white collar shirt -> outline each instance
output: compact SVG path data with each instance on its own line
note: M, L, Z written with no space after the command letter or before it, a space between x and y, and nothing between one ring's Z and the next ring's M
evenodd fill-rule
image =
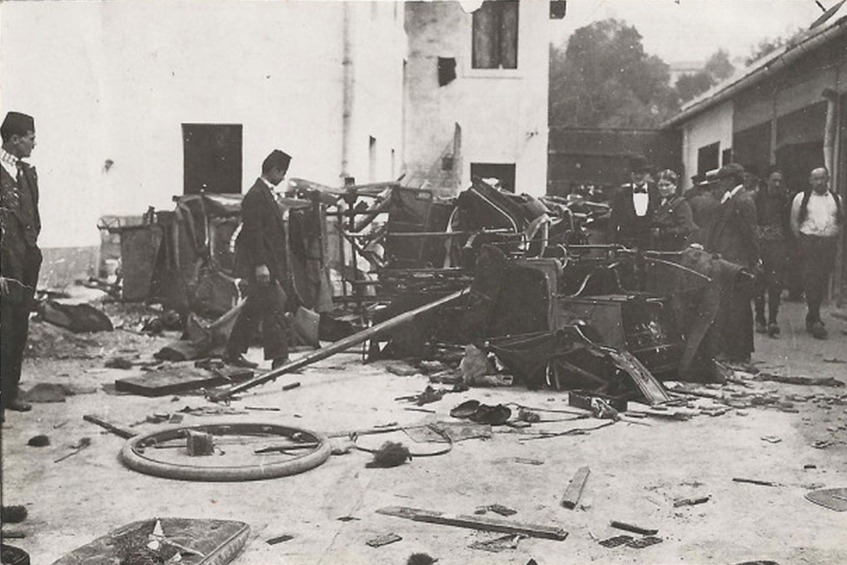
M19 162L19 158L9 153L4 149L0 148L0 163L13 179L17 179L18 170L17 167L17 163Z
M739 185L730 191L725 193L721 200L721 204L726 202L738 194L744 188L743 185Z
M636 192L636 186L633 184L633 189L632 200L635 213L637 217L643 217L646 215L649 205L649 193L645 192ZM646 190L646 184L642 187Z

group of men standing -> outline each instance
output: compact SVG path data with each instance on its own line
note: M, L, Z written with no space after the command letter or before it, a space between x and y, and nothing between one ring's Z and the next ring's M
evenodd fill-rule
M837 194L830 190L828 170L823 166L811 170L807 188L790 197L783 173L778 167L771 167L764 182L738 164L728 164L719 169L712 182L706 182L682 196L679 192L675 172L661 171L655 184L645 159L636 159L632 167L631 182L622 186L611 202L610 237L612 242L643 250L680 251L690 244L696 244L728 261L743 267L756 283L731 285L724 294L718 325L721 358L736 362L748 362L753 349L753 330L773 336L779 335L778 314L781 294L784 288L791 249L797 246L802 263L803 285L807 304L806 329L816 339L826 339L827 333L820 315L820 309L835 262L837 240L843 221L841 201ZM673 193L668 185L667 179L673 179Z
M0 128L2 143L0 150L0 406L0 418L5 417L5 410L28 412L32 407L20 398L19 391L22 363L42 258L38 243L40 228L38 177L34 168L25 162L35 146L35 125L32 116L17 112L8 112ZM256 367L243 357L261 323L265 357L277 368L288 361L290 329L290 310L298 304L290 276L283 214L273 192L287 174L291 157L276 149L263 162L261 175L244 197L242 205L242 223L236 243L236 266L239 276L248 282L247 298L232 331L226 348L225 361L235 365Z

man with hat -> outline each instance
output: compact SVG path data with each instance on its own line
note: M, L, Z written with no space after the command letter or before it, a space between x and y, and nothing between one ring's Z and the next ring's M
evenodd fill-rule
M18 112L8 112L0 128L2 143L0 150L0 232L0 400L3 410L28 411L32 407L19 398L19 385L24 351L28 335L29 320L42 259L37 243L40 227L38 182L35 169L21 159L29 158L36 144L34 118Z
M745 172L741 165L733 163L724 166L717 172L720 203L706 232L704 246L707 251L718 254L725 260L745 267L747 277L752 279L760 264L758 243L756 235L757 217L755 203L744 188ZM751 306L753 286L736 284L726 290L718 317L718 328L723 356L732 362L749 362L753 347L753 316Z
M611 203L610 226L610 241L632 248L647 249L650 237L651 219L661 200L659 193L651 178L651 167L644 156L636 155L630 160L631 182L622 185L613 198Z
M265 360L272 360L272 367L276 369L288 360L289 323L286 314L287 293L291 292L287 254L287 243L283 215L272 191L286 177L291 157L282 151L274 150L263 162L261 175L242 200L242 224L236 240L235 253L236 272L248 281L247 298L230 335L224 357L225 362L237 366L254 368L258 365L243 358L261 322Z

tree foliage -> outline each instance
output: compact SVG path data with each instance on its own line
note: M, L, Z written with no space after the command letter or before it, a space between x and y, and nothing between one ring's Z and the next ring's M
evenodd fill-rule
M744 59L745 65L749 65L776 50L786 45L791 38L797 32L793 32L781 37L767 38L762 40L752 48L750 54Z
M565 49L554 48L551 54L550 85L550 125L594 127L655 127L679 109L677 92L669 86L669 66L656 56L647 55L644 51L641 36L635 28L615 19L607 19L576 30L569 40Z
M706 91L719 82L731 76L735 71L735 67L730 61L728 53L722 49L718 49L707 61L703 69L695 73L682 74L677 80L675 87L679 96L680 102L685 103Z

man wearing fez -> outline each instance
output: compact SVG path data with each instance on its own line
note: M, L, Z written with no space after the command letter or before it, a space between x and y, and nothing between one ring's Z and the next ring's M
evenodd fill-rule
M649 241L650 231L650 222L654 212L660 202L661 198L651 178L651 169L649 164L643 156L634 156L630 162L630 182L621 186L611 202L610 229L610 242L619 243L627 247L645 249Z
M261 175L242 200L242 223L235 247L235 261L237 273L248 281L247 296L244 306L236 321L227 344L224 361L232 365L251 368L258 366L243 357L249 346L261 322L265 360L272 360L272 367L276 369L288 360L289 323L285 311L287 299L286 293L290 291L287 255L287 246L283 215L272 191L285 178L292 157L281 151L275 149L263 162Z
M741 165L732 163L724 166L718 172L720 202L705 236L705 250L719 254L723 259L746 268L746 276L751 282L760 266L758 241L756 236L757 218L755 203L744 187L745 171ZM726 295L722 297L721 308L718 314L718 329L722 356L726 361L748 363L753 348L753 315L751 305L753 290L752 284L735 284L726 289Z
M28 335L29 320L42 259L37 243L40 227L38 182L35 169L21 159L29 158L36 143L34 120L31 116L16 112L8 112L0 128L2 147L0 151L0 249L0 384L0 402L3 410L28 411L32 407L18 397L23 355Z

